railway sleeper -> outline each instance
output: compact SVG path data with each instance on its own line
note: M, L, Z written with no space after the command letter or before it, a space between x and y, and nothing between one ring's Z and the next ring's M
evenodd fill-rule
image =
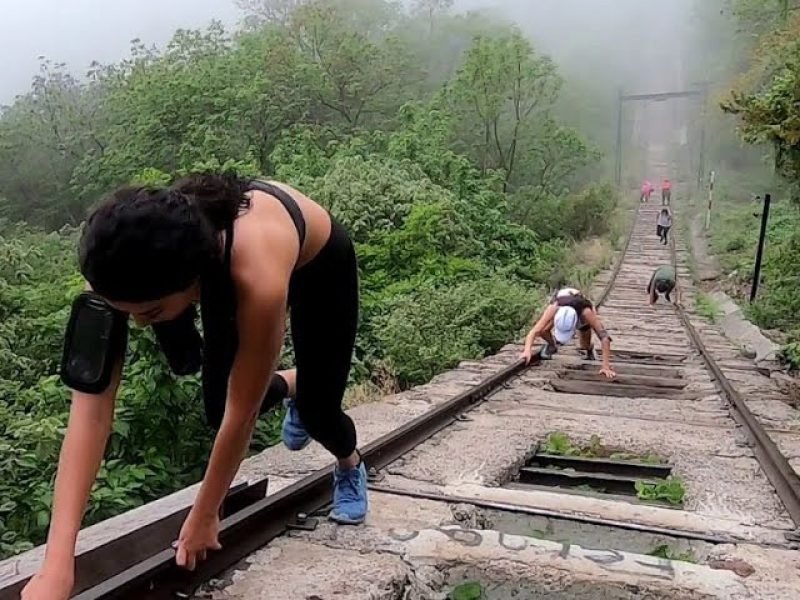
M606 396L636 398L663 398L685 400L694 400L697 396L688 394L681 389L662 387L651 385L629 384L622 383L616 380L604 381L600 378L596 381L589 381L555 378L550 380L550 386L557 392L583 395Z

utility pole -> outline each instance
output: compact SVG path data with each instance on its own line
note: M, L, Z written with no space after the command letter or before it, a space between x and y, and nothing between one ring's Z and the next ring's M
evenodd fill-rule
M708 99L708 92L709 82L702 82L700 86L702 90L701 100L702 104L701 109L700 138L699 163L698 168L698 190L702 190L702 185L705 175L705 163L706 141L706 115Z
M712 208L713 197L715 180L715 171L711 170L710 176L708 198L707 210L705 224L705 229L707 232L710 228Z
M622 165L622 154L623 142L622 138L623 126L623 93L621 87L618 92L618 104L617 127L616 163L615 166L615 180L618 187L621 185Z
M765 194L764 203L762 214L761 226L755 264L753 279L750 296L750 303L754 302L756 298L760 281L762 261L769 215L771 200L771 194Z

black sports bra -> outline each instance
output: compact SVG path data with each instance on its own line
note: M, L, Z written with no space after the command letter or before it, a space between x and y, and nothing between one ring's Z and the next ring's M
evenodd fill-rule
M301 249L305 240L306 234L306 223L302 212L294 198L282 189L269 183L258 180L253 180L248 183L248 191L261 191L277 198L288 212L297 230Z

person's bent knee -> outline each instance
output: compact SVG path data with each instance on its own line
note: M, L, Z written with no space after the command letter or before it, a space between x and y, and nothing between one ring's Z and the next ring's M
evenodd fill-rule
M355 426L351 418L341 410L334 412L329 410L317 411L311 411L301 412L300 416L306 431L310 437L321 444L339 459L348 458L355 450L357 444Z

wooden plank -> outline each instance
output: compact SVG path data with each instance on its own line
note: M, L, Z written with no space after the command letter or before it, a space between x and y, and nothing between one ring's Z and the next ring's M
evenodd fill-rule
M613 366L615 371L619 374L638 375L679 379L683 379L683 374L682 369L671 367L666 367L636 364L623 363L615 364ZM599 365L595 362L581 362L583 363L566 366L567 370L591 371L596 372L599 370Z
M645 358L632 356L620 355L612 348L612 364L629 363L640 365L669 366L684 366L684 360L677 360L665 358Z
M636 385L679 390L684 389L688 384L688 380L638 375L633 375L617 372L617 376L613 381L614 384L621 385ZM595 370L593 371L565 371L562 379L586 381L592 381L604 383L609 381Z
M529 462L528 466L537 467L550 467L567 468L588 473L601 473L641 479L654 478L665 478L671 474L672 466L664 464L651 464L627 460L554 455L537 453Z
M669 361L682 363L688 358L688 354L682 354L659 352L652 352L632 349L616 348L612 346L612 359L616 357L628 359L633 359L657 362L662 362ZM603 350L598 349L601 355Z
M614 493L629 495L636 495L635 483L638 479L603 473L591 473L531 467L523 467L519 473L519 481L526 484L559 487L577 487L586 486Z
M568 393L586 395L607 396L637 398L660 398L683 399L684 395L682 391L671 389L640 385L626 385L610 381L604 382L576 381L564 379L554 379L549 382L555 391L563 393Z

